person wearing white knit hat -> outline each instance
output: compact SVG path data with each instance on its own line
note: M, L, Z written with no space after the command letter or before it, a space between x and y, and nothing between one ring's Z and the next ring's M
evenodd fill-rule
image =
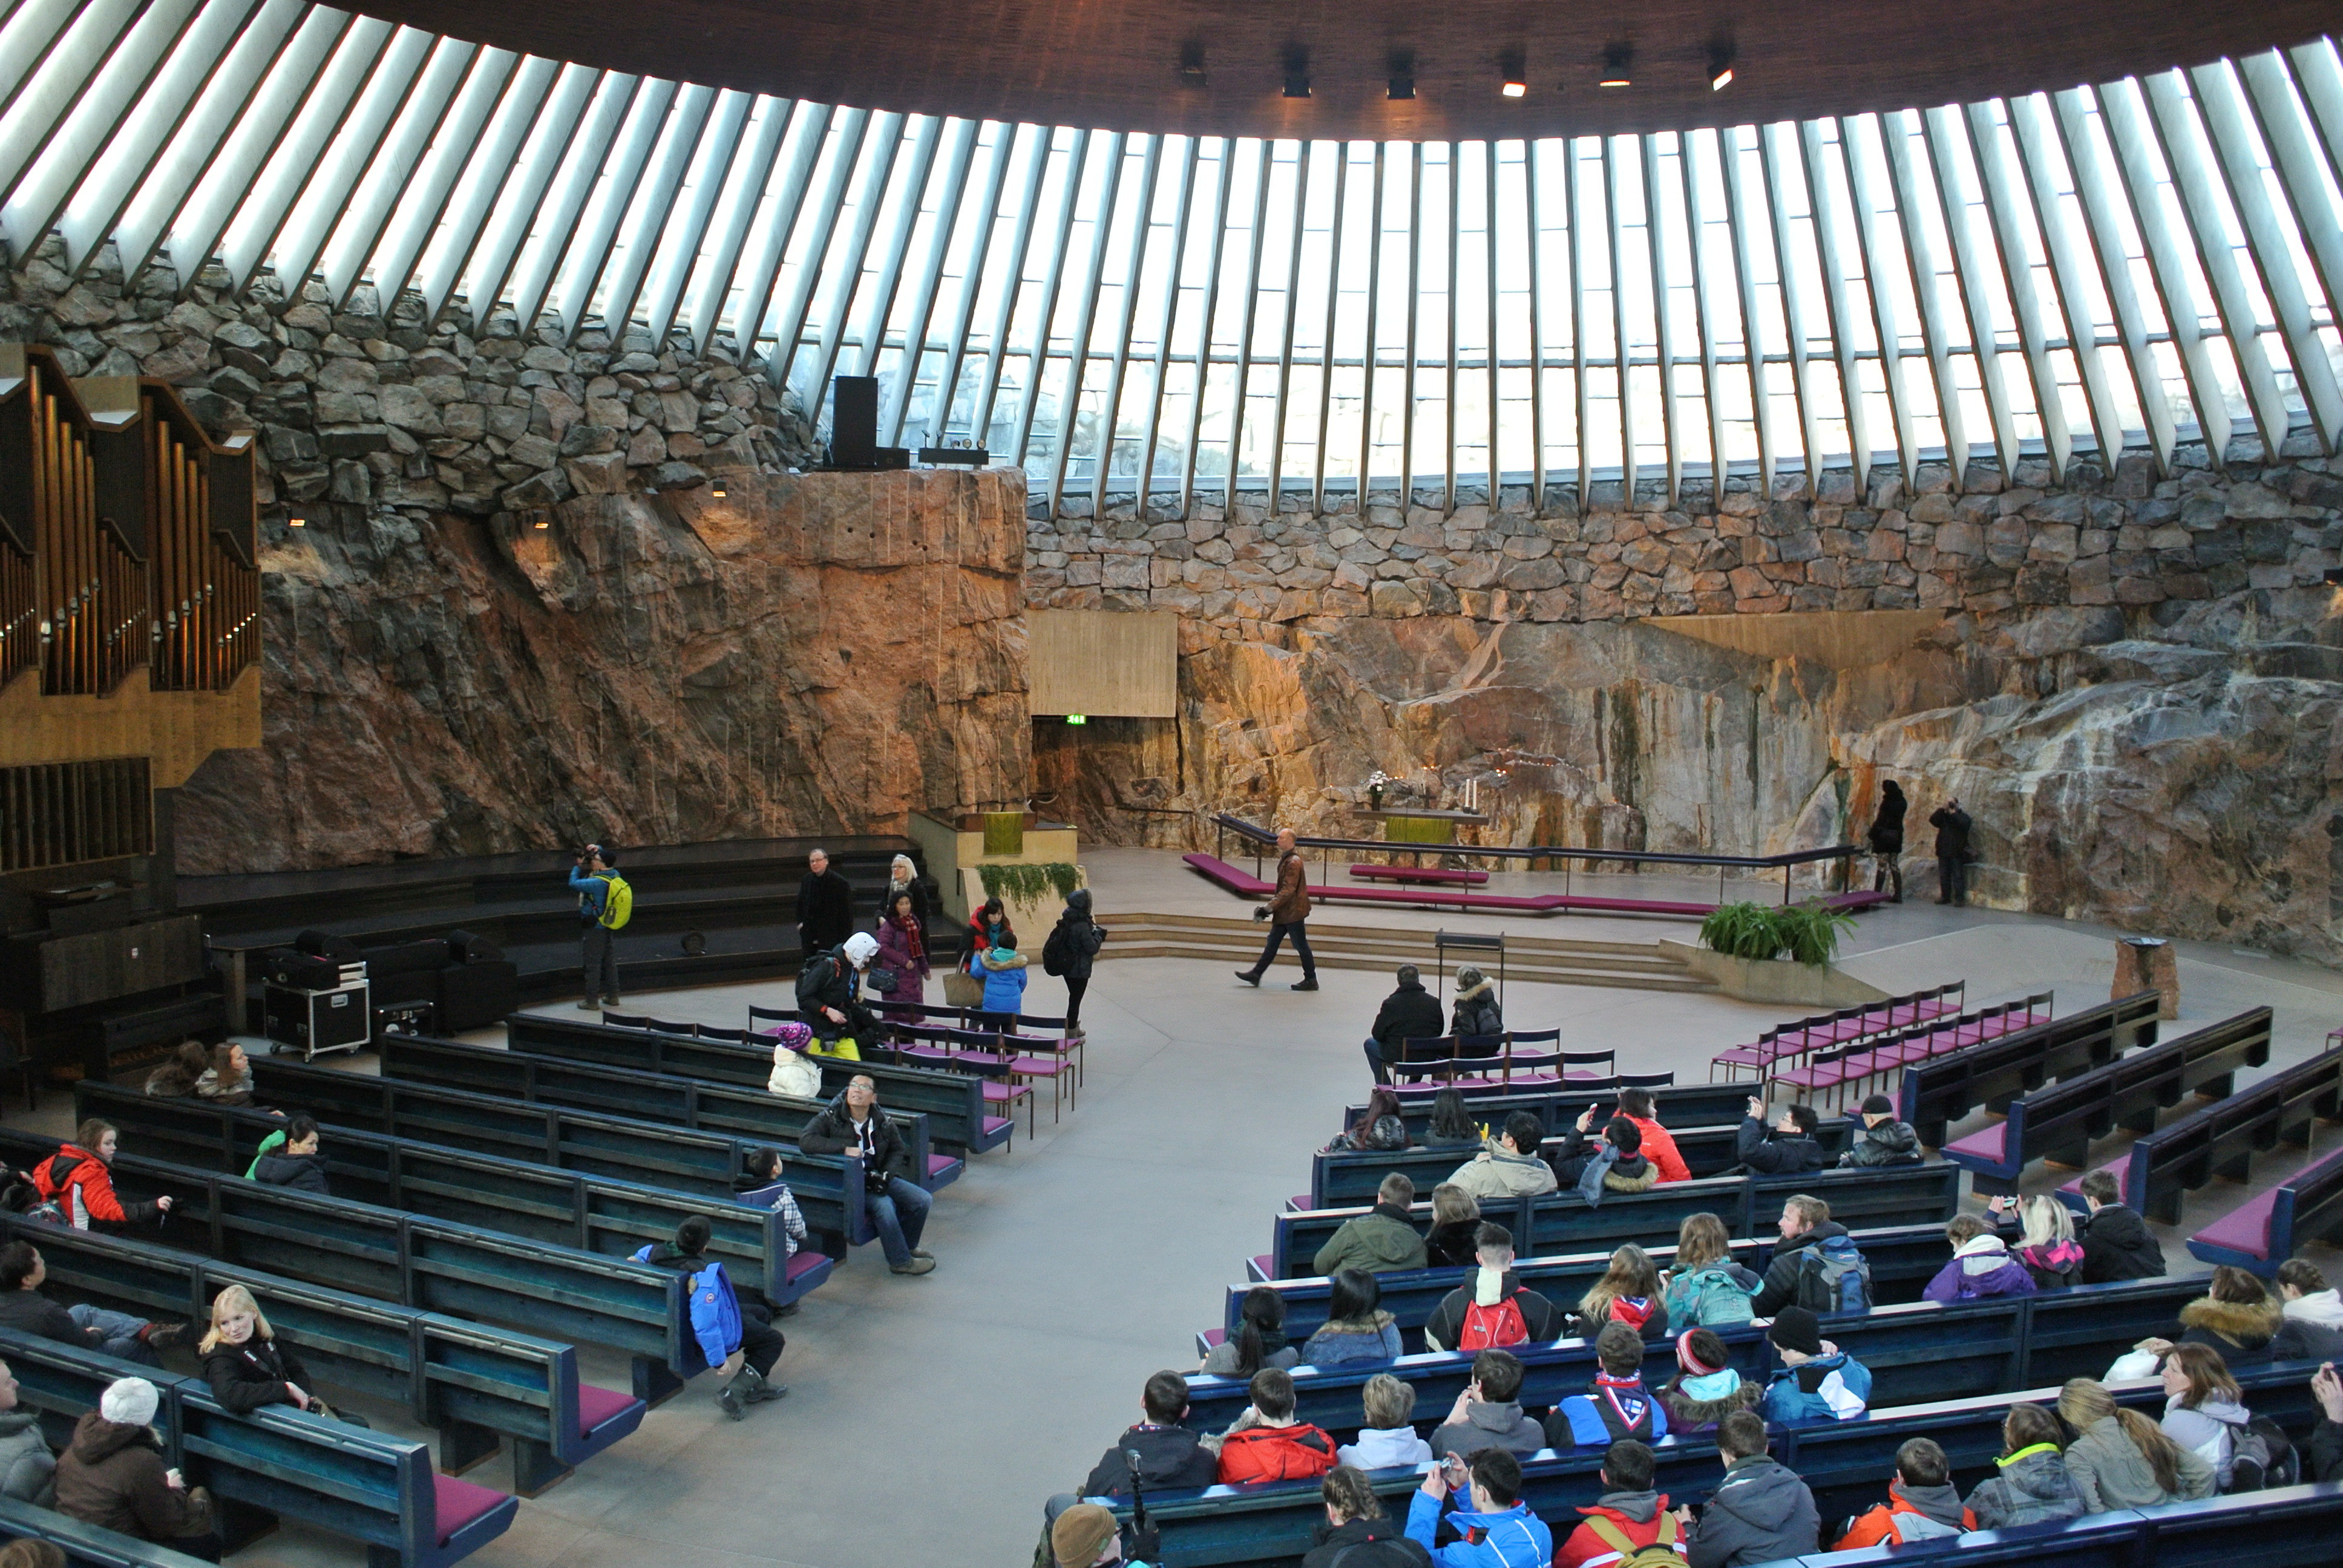
M178 1470L167 1466L152 1426L161 1404L157 1387L143 1377L121 1378L103 1391L97 1409L83 1414L55 1472L56 1510L84 1522L153 1543L212 1533L215 1514L210 1493L201 1487L189 1489Z

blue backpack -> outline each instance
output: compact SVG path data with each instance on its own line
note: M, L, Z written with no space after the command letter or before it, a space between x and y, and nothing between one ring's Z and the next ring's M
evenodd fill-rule
M1681 1327L1746 1324L1754 1316L1752 1294L1739 1284L1729 1269L1713 1264L1672 1281L1664 1300L1672 1321Z
M1820 1314L1867 1312L1873 1304L1869 1265L1850 1238L1841 1235L1827 1237L1805 1250L1797 1282L1796 1303Z

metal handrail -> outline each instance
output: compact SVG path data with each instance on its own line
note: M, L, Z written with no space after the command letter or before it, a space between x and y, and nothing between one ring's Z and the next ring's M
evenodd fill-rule
M1844 861L1870 851L1862 846L1845 844L1765 856L1743 856L1693 852L1608 850L1543 845L1521 847L1454 844L1413 844L1389 840L1296 836L1296 848L1330 852L1333 849L1451 854L1534 861L1540 859L1566 862L1577 860L1639 866L1644 863L1719 869L1721 903L1724 872L1731 868L1784 871L1784 903L1790 902L1792 867L1827 860ZM1216 839L1216 855L1230 832L1253 846L1258 876L1264 846L1274 846L1277 832L1226 812L1213 812L1209 819L1222 836ZM1329 878L1326 856L1322 853L1322 881Z

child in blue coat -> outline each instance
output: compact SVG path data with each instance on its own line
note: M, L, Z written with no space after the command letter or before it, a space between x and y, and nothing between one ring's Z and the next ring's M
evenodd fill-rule
M1006 939L1002 944L981 954L984 986L982 1004L990 1023L1005 1030L1013 1030L1028 980L1026 958L1013 946L1013 939Z

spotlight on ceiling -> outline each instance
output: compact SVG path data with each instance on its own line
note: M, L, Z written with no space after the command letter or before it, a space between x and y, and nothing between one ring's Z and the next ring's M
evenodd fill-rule
M1524 97L1527 91L1526 74L1523 55L1519 50L1509 50L1501 58L1502 79L1500 88L1501 95L1514 99Z
M1604 64L1602 75L1598 79L1598 85L1606 88L1626 88L1632 85L1631 73L1633 45L1625 43L1615 43L1606 46L1604 52Z
M1393 54L1388 64L1387 97L1392 100L1413 100L1416 95L1413 52L1403 51Z
M2323 575L2323 583L2328 586L2343 586L2343 568L2328 568Z
M1735 50L1732 43L1725 42L1711 45L1708 60L1712 91L1722 91L1735 80Z
M1312 95L1307 56L1302 50L1292 50L1285 55L1283 69L1283 96L1290 99L1307 99Z
M548 529L550 525L550 511L540 509L535 513L534 528L540 530Z
M710 496L715 498L725 498L728 493L725 483L721 478L716 478L711 481L710 487Z
M306 526L306 518L299 515L293 515L287 518L288 527L298 528Z
M1207 83L1202 42L1191 41L1183 44L1178 68L1179 78L1183 87L1201 88Z

